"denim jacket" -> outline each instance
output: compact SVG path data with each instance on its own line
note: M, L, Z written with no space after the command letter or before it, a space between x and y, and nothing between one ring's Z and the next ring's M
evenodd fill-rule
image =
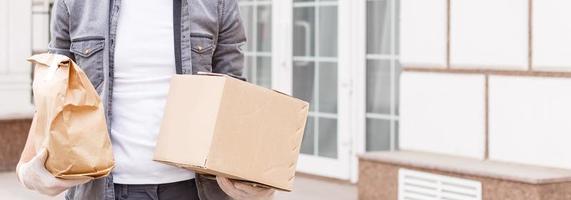
M173 0L175 62L177 74L190 74L202 71L227 74L237 77L241 77L242 73L244 57L241 47L246 41L244 30L240 17L237 0ZM111 125L114 58L114 50L118 19L120 13L121 0L56 0L53 7L51 26L51 40L48 48L49 52L66 55L74 60L85 72L103 100L109 129ZM113 178L110 176L68 189L65 199L82 200L114 200ZM219 188L214 178L203 175L197 174L196 181L201 200L216 200L231 199Z

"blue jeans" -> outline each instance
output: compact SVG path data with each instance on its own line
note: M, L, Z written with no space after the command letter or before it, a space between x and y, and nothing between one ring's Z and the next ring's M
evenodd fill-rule
M160 184L132 185L114 184L115 196L116 200L199 200L197 188L196 183L194 178L190 180L172 183Z

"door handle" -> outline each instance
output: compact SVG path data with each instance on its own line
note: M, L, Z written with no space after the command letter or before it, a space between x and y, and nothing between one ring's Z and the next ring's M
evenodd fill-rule
M305 42L304 53L306 58L309 57L310 57L311 45L311 25L309 22L305 21L297 21L293 24L302 28L303 28L304 32ZM302 61L300 64L307 66L308 65L308 61Z

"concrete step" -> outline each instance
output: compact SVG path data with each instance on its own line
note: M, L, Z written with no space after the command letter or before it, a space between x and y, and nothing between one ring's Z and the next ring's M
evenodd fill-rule
M472 180L482 182L483 200L512 199L549 200L566 200L571 199L571 170L499 162L421 152L402 151L394 152L377 152L362 154L359 159L359 180L358 187L359 199L363 200L374 199L397 199L398 193L398 174L400 169L408 169L440 175Z

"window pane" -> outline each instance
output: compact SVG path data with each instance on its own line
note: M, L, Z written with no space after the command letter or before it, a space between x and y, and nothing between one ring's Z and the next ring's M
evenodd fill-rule
M302 7L298 8L294 8L293 37L293 56L311 56L315 55L314 53L315 19L315 8L311 7Z
M307 120L306 124L302 141L301 148L300 152L304 154L314 155L315 154L314 149L314 142L315 138L314 129L314 124L315 122L314 117L309 116Z
M394 133L395 139L394 137L395 142L395 146L394 149L397 150L400 148L399 143L399 138L400 140L399 133L399 121L394 121Z
M391 17L389 0L382 0L378 1L368 1L367 4L367 54L390 54L391 41L390 34L391 30L390 28L391 22L390 24Z
M257 60L256 76L257 82L255 83L264 87L271 88L271 58L269 57L263 57L259 56Z
M394 18L397 18L395 22L395 31L394 40L393 40L395 44L395 54L399 54L400 52L400 45L399 41L400 35L400 22L399 24L400 18L396 17ZM395 13L397 13L393 16L400 16L400 0L395 0Z
M337 73L337 63L332 63L321 62L319 65L319 108L319 112L333 113L337 113L337 84L338 80Z
M390 114L390 96L391 80L390 61L380 60L367 60L366 79L367 86L366 101L367 112L372 113Z
M318 146L318 155L331 158L337 158L337 119L319 118L319 132L318 137L319 135Z
M271 11L271 6L267 5L268 6L260 6L262 5L258 6L257 15L258 19L257 36L257 51L260 52L267 52L271 51L271 22L272 18Z
M248 51L252 51L254 46L253 45L253 41L257 39L253 36L253 28L252 24L254 20L253 6L240 6L240 13L245 31L247 39L247 42L244 48L244 49Z
M390 150L390 124L391 124L390 120L375 119L367 118L366 123L366 151L379 151Z
M315 111L315 102L313 102L314 96L314 88L315 66L315 62L294 62L293 71L293 75L292 73L293 78L292 82L293 96L297 98L301 99L310 103L310 111Z
M337 55L337 6L323 6L319 8L319 57L336 57Z
M387 55L391 56L384 59L368 59L366 69L366 112L373 114L382 114L379 116L366 115L366 147L367 151L391 150L391 141L398 143L398 122L389 118L398 117L399 109L399 84L400 68L398 60L399 45L398 41L399 27L398 19L399 7L399 0L367 0L367 48L367 55ZM390 138L391 134L391 129L394 133L395 138ZM390 112L394 109L394 113Z
M245 60L244 64L243 75L248 81L248 82L256 84L255 83L255 78L253 75L254 70L252 69L255 67L253 62L253 58L255 57L249 56L245 56Z
M395 62L394 76L395 80L395 100L394 104L395 108L395 114L398 115L399 115L400 111L399 107L400 97L400 79L401 71L400 62L396 61Z

